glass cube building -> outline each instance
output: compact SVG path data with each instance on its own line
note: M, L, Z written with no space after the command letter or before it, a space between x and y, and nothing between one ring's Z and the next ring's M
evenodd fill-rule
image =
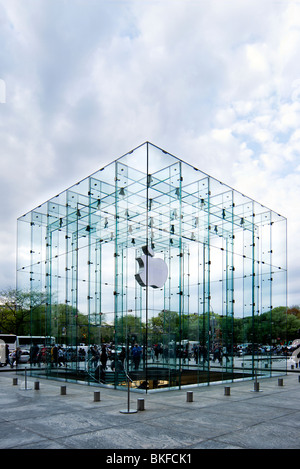
M146 142L19 218L18 225L17 290L30 295L30 319L27 332L31 337L49 337L40 354L39 367L31 367L31 372L55 378L80 381L101 386L127 387L129 377L131 389L146 391L230 381L284 373L285 363L278 364L269 350L277 340L272 331L272 313L276 307L287 307L287 278L286 221L284 217L152 144ZM285 333L283 324L282 339Z

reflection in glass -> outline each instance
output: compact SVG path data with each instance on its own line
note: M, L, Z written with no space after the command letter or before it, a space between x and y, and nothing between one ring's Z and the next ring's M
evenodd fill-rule
M57 347L40 345L40 367L31 367L31 373L42 373L53 378L82 381L99 386L127 387L127 372L132 380L131 388L146 391L230 381L284 373L286 365L283 358L274 356L272 349L286 338L284 329L280 338L273 335L272 322L273 313L286 310L286 219L276 213L153 145L147 142L31 211L18 219L18 258L17 281L19 290L31 294L29 334L54 337ZM46 298L38 309L33 306L37 295Z

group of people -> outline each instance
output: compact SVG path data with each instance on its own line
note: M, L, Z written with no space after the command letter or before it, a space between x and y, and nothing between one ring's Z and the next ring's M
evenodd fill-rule
M59 367L66 366L68 361L84 361L88 360L91 366L95 370L99 365L104 372L109 365L113 372L117 367L123 368L127 354L124 345L118 354L111 350L111 347L104 344L101 346L94 345L89 347L71 348L66 348L60 345L54 345L50 348L44 347L40 347L35 344L30 347L30 356L29 361L32 366L40 365L42 363L49 363L53 366ZM190 353L187 348L176 350L174 354L178 359L180 356L184 363L194 357L196 365L201 360L208 360L208 354L207 349L199 344L195 344ZM130 348L128 358L131 363L131 369L138 370L143 356L143 349L137 342ZM151 356L153 361L159 361L160 357L169 360L169 351L167 347L164 347L160 344L156 344L151 347ZM20 363L21 350L18 346L15 351L10 354L8 345L6 345L6 364L12 367ZM223 348L216 346L213 351L213 361L218 361L222 364L222 359L227 356Z
M124 345L118 354L112 351L110 347L105 344L101 346L94 345L89 347L81 347L77 349L70 347L67 348L56 344L51 347L40 346L34 343L30 348L29 353L29 363L33 366L40 366L43 362L55 367L67 366L67 362L74 361L84 361L88 360L92 368L96 369L100 365L103 370L107 370L108 364L113 372L117 366L123 368L127 353ZM140 365L143 351L142 347L137 343L130 349L129 358L134 370L138 370ZM9 353L9 346L6 344L6 364L12 366L20 364L20 358L22 351L18 346L13 353Z
M108 359L110 362L110 366L112 370L116 369L117 365L124 367L124 363L126 356L126 350L124 346L122 348L119 354L113 353L111 354L107 349L105 345L102 346L100 351L96 345L90 348L91 360L94 368L96 368L100 362L102 369L106 371ZM139 344L135 344L131 349L131 356L135 371L138 370L140 364L142 353L142 348Z
M4 366L10 366L12 369L14 365L18 366L20 362L21 352L21 351L20 347L18 347L11 353L10 353L8 344L6 344L5 347L5 361Z
M222 365L223 360L223 356L225 358L226 362L228 361L228 357L227 348L220 345L216 345L213 350L213 361L214 363L217 359L218 360L220 365Z
M100 360L100 362L102 367L105 371L107 365L108 357L107 350L105 345L103 345L100 351L96 344L94 346L90 348L91 360L92 365L95 369L98 365Z
M108 348L104 345L99 349L96 344L90 348L89 354L91 355L91 359L92 367L96 369L100 364L103 371L107 369L108 365L107 363L109 359L111 371L114 371L117 367L122 368L124 367L124 363L126 356L126 350L124 345L121 350L117 355L115 352L111 353L111 351L106 349ZM140 365L143 350L141 346L136 343L130 350L130 355L129 357L132 361L133 366L134 370L138 370Z
M195 344L191 351L188 347L188 345L184 346L177 345L173 344L170 348L166 345L156 344L151 347L151 356L152 360L157 362L162 359L168 363L169 359L181 359L183 363L190 361L192 357L197 365L200 360L207 361L208 359L208 355L207 348L199 344Z

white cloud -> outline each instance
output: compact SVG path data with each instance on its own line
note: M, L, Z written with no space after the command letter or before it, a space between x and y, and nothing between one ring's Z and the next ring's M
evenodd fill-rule
M253 198L288 216L290 229L293 234L300 230L297 215L300 137L299 128L300 64L298 60L300 41L300 4L296 2L264 0L160 1L120 1L72 0L72 7L68 1L0 0L0 65L0 78L6 83L6 103L0 106L1 174L0 178L2 194L1 218L9 228L10 236L5 235L7 228L0 229L0 241L12 258L15 250L15 220L20 215L144 141L149 140ZM10 263L8 279L13 283L15 265ZM300 292L293 297L293 303L300 303ZM298 257L294 253L291 258L292 266ZM291 238L292 250L298 251Z
M5 81L2 79L0 79L0 103L5 103L6 99L6 88Z

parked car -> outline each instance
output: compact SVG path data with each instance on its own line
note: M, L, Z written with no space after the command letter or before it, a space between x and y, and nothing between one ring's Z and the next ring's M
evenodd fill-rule
M21 354L20 356L19 363L25 363L25 364L29 362L30 358L30 352L27 350L21 350ZM13 352L9 354L10 363L13 364L15 360L14 357L14 352Z

